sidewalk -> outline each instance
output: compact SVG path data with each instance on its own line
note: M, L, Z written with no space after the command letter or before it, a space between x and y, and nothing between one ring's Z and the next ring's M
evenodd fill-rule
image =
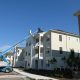
M39 80L37 79L42 80L58 80L58 79L47 77L39 75L37 75L25 72L16 68L14 68L14 71L23 75L29 78Z

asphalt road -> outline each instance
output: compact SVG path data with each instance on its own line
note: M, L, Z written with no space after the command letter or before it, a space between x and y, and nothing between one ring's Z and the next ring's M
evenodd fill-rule
M0 80L25 80L25 79L22 78L2 78L2 79L0 79ZM26 80L27 80L27 79Z
M27 76L24 76L14 71L9 73L0 72L0 80L31 80L28 78L25 77Z
M0 76L3 75L20 75L20 74L14 71L9 73L1 72L0 71Z

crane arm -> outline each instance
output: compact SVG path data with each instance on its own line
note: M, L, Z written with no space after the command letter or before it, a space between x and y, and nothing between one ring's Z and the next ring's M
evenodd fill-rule
M6 55L6 52L10 50L14 47L20 43L21 43L27 39L24 39L22 40L11 47L4 51L0 54L0 57L4 55L5 53Z

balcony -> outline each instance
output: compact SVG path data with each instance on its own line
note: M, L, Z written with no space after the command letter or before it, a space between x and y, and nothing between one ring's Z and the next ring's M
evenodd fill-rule
M38 53L36 53L35 56L35 58L38 58Z
M41 42L40 45L40 47L43 47L43 42Z
M35 48L39 46L39 42L34 45Z
M43 43L39 43L39 42L35 44L34 47L36 48L40 46L41 47L43 47Z
M43 53L40 53L40 57L43 57Z
M34 58L38 58L38 53L37 53L32 57Z

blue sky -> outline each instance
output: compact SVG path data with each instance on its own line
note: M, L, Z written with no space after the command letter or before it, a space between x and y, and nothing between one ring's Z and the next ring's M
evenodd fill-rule
M72 32L78 34L78 30L77 17L73 16L73 15L76 11L80 10L80 0L0 0L0 48L7 46L11 46L17 42L25 38L29 33L30 28L32 31L32 32L36 31L38 27L40 27L45 31L47 31L49 29L61 29L65 31Z

